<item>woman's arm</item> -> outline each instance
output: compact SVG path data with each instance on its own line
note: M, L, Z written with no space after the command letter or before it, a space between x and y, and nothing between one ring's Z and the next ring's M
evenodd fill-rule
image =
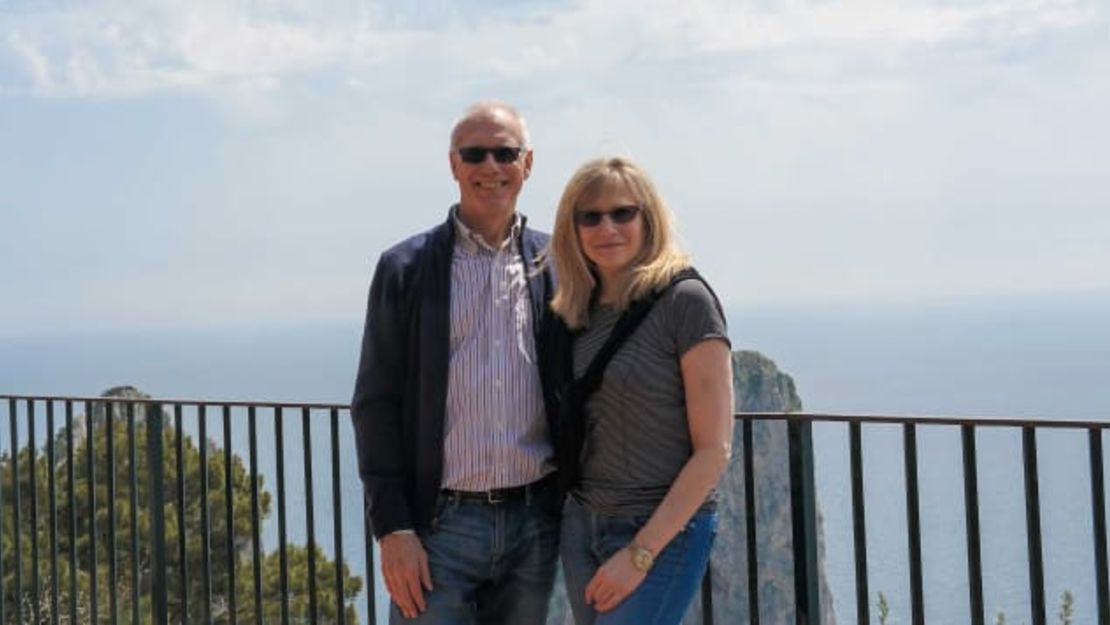
M728 344L724 340L709 339L696 344L683 355L680 361L693 453L672 484L666 496L634 538L635 544L657 555L695 514L726 469L730 458L733 417L731 355ZM586 589L586 598L600 613L612 609L641 583L646 575L633 567L630 551L625 549L617 553L598 570Z
M727 468L730 457L733 419L733 404L731 354L727 344L720 340L705 340L692 348L680 359L686 396L687 414L693 452L666 495L647 523L636 535L635 543L657 555L685 525L704 502L711 489L716 485Z

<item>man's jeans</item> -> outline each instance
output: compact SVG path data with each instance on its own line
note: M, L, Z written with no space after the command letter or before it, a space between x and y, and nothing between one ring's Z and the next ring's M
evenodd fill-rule
M531 497L493 504L460 499L444 494L440 495L432 527L419 535L427 552L434 590L425 594L428 609L414 620L405 619L395 604L391 604L390 625L494 625L542 625L545 621L556 570L561 505L552 479L550 484L537 490Z
M627 546L647 520L648 516L611 516L592 512L568 496L564 509L560 550L564 569L568 596L577 625L678 625L696 593L707 566L712 545L717 529L717 512L700 510L659 554L643 582L626 598L609 612L599 613L585 602L585 589L599 567L613 555Z

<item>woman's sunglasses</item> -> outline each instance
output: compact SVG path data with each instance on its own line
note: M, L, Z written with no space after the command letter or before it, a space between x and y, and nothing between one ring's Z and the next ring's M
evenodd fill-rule
M639 206L633 205L619 206L605 211L597 210L579 210L574 213L574 221L576 225L589 228L598 226L602 221L604 217L608 217L614 224L626 224L632 221L641 210Z
M478 164L484 162L487 154L492 154L495 162L502 164L506 164L515 162L524 148L505 146L495 147L467 146L458 149L459 156L462 161L469 164Z

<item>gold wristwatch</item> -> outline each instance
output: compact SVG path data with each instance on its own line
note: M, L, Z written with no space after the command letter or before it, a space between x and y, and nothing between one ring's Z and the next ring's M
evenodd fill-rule
M651 551L644 547L634 542L628 545L628 549L630 553L633 566L639 571L646 574L652 567L654 562L654 556Z

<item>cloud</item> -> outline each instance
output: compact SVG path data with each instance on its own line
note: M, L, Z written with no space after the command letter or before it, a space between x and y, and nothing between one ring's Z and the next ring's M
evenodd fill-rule
M834 67L846 60L870 59L872 63L894 63L908 57L908 53L946 46L984 50L1004 49L1040 36L1096 23L1105 18L1106 8L1093 0L993 0L960 7L920 2L894 2L887 0L858 0L854 2L818 3L789 1L761 6L722 0L689 0L679 6L669 0L588 0L560 10L539 9L532 18L506 22L495 17L436 33L444 52L440 61L489 70L508 79L551 71L597 75L616 70L626 71L637 65L654 65L695 60L742 59L748 67L774 66L777 58L796 56L820 61L800 69L813 71L813 65Z
M691 0L680 6L665 0L589 0L561 6L539 1L506 7L491 2L472 12L450 1L437 4L438 18L399 4L342 2L327 3L326 8L291 0L259 4L226 4L209 1L136 3L119 0L105 0L0 14L0 89L51 97L128 97L169 90L232 88L228 91L273 89L287 77L323 68L347 72L356 84L391 60L408 68L449 68L461 78L521 79L548 74L602 76L639 64L658 64L704 56L711 64L714 57L752 57L752 66L776 66L776 55L790 57L796 73L822 72L847 58L868 57L872 63L890 63L909 50L947 45L1004 46L1042 34L1083 26L1106 16L1099 0L994 0L968 6L871 0L815 4L790 0L768 6L741 5L727 0Z
M316 15L291 12L261 11L210 2L159 2L144 4L110 1L77 4L47 11L0 14L0 59L6 56L13 60L14 71L0 77L4 90L48 97L129 97L158 92L229 86L232 90L273 88L285 76L333 65L353 57L372 58L378 53L379 39L368 26L373 14L354 10Z
M1096 4L1077 0L1008 0L978 3L960 7L874 0L813 5L808 3L788 2L781 8L761 10L706 0L686 4L678 23L688 34L686 40L692 48L712 52L757 50L784 46L837 45L853 44L871 47L902 47L914 45L934 45L984 38L1004 39L1082 25L1097 15ZM674 30L673 20L657 20L661 31Z

